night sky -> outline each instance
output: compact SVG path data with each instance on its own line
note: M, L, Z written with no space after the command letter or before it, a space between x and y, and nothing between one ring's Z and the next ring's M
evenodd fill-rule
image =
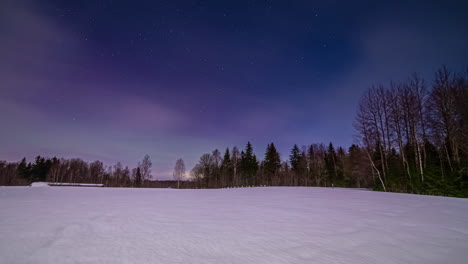
M236 145L243 149L247 141L252 141L255 152L262 158L267 143L274 141L285 160L293 144L302 145L321 142L347 146L353 143L353 122L357 104L364 90L372 84L387 83L391 80L403 80L416 71L431 81L433 71L443 64L460 71L468 63L468 28L467 1L180 1L49 1L0 0L0 159L13 161L38 156L79 157L88 161L101 160L110 165L120 162L134 168L147 152L153 161L153 177L159 179L169 178L177 158L183 158L189 170L202 154L217 148L221 150Z

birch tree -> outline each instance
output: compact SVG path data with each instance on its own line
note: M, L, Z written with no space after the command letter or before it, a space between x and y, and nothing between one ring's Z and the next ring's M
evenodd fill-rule
M183 159L182 160L181 158L176 161L176 166L175 164L173 175L175 181L176 179L177 183L177 187L179 190L180 186L180 181L183 180L185 173L185 165Z

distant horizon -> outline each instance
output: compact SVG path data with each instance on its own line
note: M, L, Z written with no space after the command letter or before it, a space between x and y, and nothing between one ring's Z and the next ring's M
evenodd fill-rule
M65 159L73 159L77 158L89 163L95 161L99 161L103 162L106 167L113 166L119 161L125 168L127 166L129 169L136 168L138 164L146 153L143 154L141 159L136 162L135 165L130 165L118 160L113 163L106 162L105 160L95 159L88 159L78 156L65 156L53 155L49 156L40 154L20 157L19 159L0 159L9 162L20 162L24 157L28 163L33 163L36 157L40 156L46 158L52 158L56 157L58 159L64 158ZM151 169L152 171L152 180L173 180L172 172L173 174L173 167L162 176L167 178L155 178L153 171L156 170L157 172L157 168L153 166ZM259 160L263 160L263 157L265 153L265 149L259 151L255 150L255 145L252 143L254 147L254 151ZM284 156L280 151L281 159L283 161L288 161L291 150L293 146L289 149ZM346 151L352 144L349 146L342 146L334 145L336 148L343 147ZM330 143L320 142L310 143L313 144L318 144L323 143L326 147ZM237 146L241 152L245 147L247 143L241 147ZM199 156L205 153L211 153L214 149L199 154ZM218 149L223 155L226 148L225 149ZM189 173L193 166L188 166L187 170ZM296 144L301 148L307 145L302 145ZM152 160L153 164L158 161ZM232 151L232 146L228 148ZM175 166L176 158L173 162ZM198 162L198 159L194 162ZM185 160L182 156L181 158ZM273 142L275 145L277 144Z

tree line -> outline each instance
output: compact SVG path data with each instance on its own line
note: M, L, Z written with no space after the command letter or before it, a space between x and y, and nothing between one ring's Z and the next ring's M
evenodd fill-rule
M468 197L468 70L464 72L452 72L443 66L434 75L434 79L429 83L416 74L404 81L375 86L368 89L361 98L357 111L354 125L356 129L356 142L346 150L341 147L335 148L331 142L328 146L321 143L301 146L294 145L287 159L282 161L273 143L268 144L262 161L256 157L249 142L241 153L236 147L226 150L223 157L218 149L202 155L190 174L199 188L214 188L240 186L307 186L371 188L375 190L464 197Z
M120 163L107 167L100 161L88 163L80 159L64 159L37 157L33 162L27 163L25 159L17 163L0 161L0 185L24 185L34 181L100 183L112 187L162 187L167 186L181 188L220 188L250 186L307 186L371 188L375 190L464 197L468 197L468 70L464 72L451 72L444 66L434 73L433 81L427 82L415 73L406 80L370 87L364 94L359 103L354 124L356 131L355 143L346 149L329 144L318 143L300 146L294 145L283 161L273 142L268 144L262 157L257 157L250 142L241 151L236 147L228 148L222 153L216 149L209 153L203 154L187 175L183 159L178 159L174 168L174 179L178 184L167 183L159 184L151 180L151 161L148 155L137 166L131 170Z
M369 167L362 159L362 149L356 145L352 145L347 152L341 147L335 148L332 142L327 146L321 143L301 147L294 145L286 161L282 161L279 153L273 143L267 145L263 159L258 158L254 153L252 145L249 141L244 150L239 152L238 147L227 148L222 156L217 148L210 153L203 154L198 162L191 171L191 179L197 183L198 188L218 188L252 186L311 186L334 187L349 187L368 188L374 185L373 179L365 176L371 172Z
M95 161L89 163L78 158L68 159L47 158L39 156L32 162L27 162L25 157L18 163L12 162L0 161L0 185L27 185L33 182L50 182L73 183L95 183L110 187L141 187L146 186L151 179L151 171L152 163L149 155L145 155L142 161L138 163L137 168L129 169L128 166L124 166L119 162L112 166L106 166L102 161Z

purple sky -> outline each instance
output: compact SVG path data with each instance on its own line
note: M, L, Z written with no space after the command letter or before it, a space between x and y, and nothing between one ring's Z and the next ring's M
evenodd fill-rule
M468 19L464 11L468 6L462 1L415 1L409 4L404 1L379 2L373 1L283 1L149 1L45 1L3 0L0 4L0 147L0 160L30 159L38 155L64 157L79 157L89 161L99 159L110 165L120 161L132 168L148 153L153 161L153 177L159 179L170 178L176 158L183 157L189 170L203 153L234 146L243 148L249 140L261 158L267 143L274 142L285 160L293 144L303 145L319 142L348 146L353 142L353 123L356 106L362 93L369 85L404 79L415 71L431 80L432 73L443 64L457 70L468 65Z

